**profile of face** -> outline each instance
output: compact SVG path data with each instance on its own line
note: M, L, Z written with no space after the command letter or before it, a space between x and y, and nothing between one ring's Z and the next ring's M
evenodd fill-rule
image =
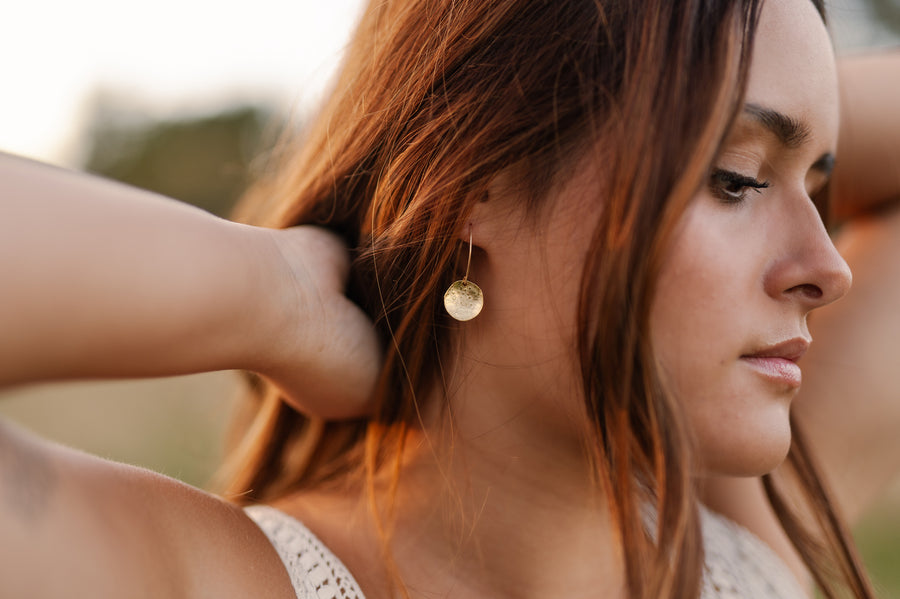
M650 337L662 376L686 413L707 472L754 476L772 470L786 455L790 442L789 409L803 377L797 362L810 342L806 319L811 311L841 297L850 286L850 271L833 246L811 197L827 183L838 131L837 75L832 47L823 21L810 0L770 0L763 5L752 58L744 107L713 166L710 186L699 193L683 216L661 270L650 315ZM466 331L472 373L490 364L493 376L479 381L480 389L498 388L496 396L518 394L527 400L509 406L495 405L484 430L493 430L530 410L536 413L531 431L555 431L563 436L576 411L566 409L566 397L578 396L580 371L571 351L576 334L568 313L578 301L580 270L598 212L596 169L578 168L552 196L536 235L508 223L516 221L490 201L477 208L476 242L488 250L479 272L485 283L485 315Z
M756 38L744 107L713 167L710 189L701 193L687 210L660 279L651 317L651 333L658 358L694 429L706 467L711 472L746 476L770 471L786 455L790 442L789 409L803 378L798 362L811 340L807 325L808 313L845 295L851 279L848 267L832 245L811 198L826 183L832 164L838 129L837 75L831 45L825 26L810 0L781 0L764 2Z

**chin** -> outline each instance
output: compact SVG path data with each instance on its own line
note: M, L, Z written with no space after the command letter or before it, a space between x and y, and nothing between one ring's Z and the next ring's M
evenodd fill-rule
M713 435L700 435L699 444L702 468L706 473L724 476L751 477L761 476L770 472L784 462L791 445L791 432L789 420L786 414L778 419L767 418L752 422L746 422L737 430L719 430Z

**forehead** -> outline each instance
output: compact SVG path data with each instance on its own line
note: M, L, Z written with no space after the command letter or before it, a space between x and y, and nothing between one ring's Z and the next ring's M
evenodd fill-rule
M836 66L830 38L821 17L810 0L768 0L763 4L751 62L747 93L747 102L773 109L809 124L813 137L821 143L833 145L836 139L838 124L838 99Z

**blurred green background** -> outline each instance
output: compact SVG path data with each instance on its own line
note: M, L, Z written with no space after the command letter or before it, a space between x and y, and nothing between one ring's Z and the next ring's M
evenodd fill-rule
M39 385L0 392L0 414L47 437L110 459L141 465L199 486L204 486L221 458L222 441L240 384L237 373L224 372L169 379ZM83 169L189 202L215 214L227 215L285 122L268 105L239 105L213 114L197 114L163 120L151 118L101 93L91 107L84 141ZM882 597L900 597L900 485L896 485L856 530L859 545ZM895 0L867 0L868 15L879 31L900 35L900 7ZM832 12L833 19L841 19L840 1Z

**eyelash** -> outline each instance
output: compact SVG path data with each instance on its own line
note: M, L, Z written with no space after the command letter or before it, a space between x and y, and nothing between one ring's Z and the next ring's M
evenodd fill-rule
M767 181L760 181L752 177L746 176L736 172L720 169L714 169L710 176L710 189L719 200L727 204L737 204L745 200L750 190L760 193L762 189L768 188L771 184Z

